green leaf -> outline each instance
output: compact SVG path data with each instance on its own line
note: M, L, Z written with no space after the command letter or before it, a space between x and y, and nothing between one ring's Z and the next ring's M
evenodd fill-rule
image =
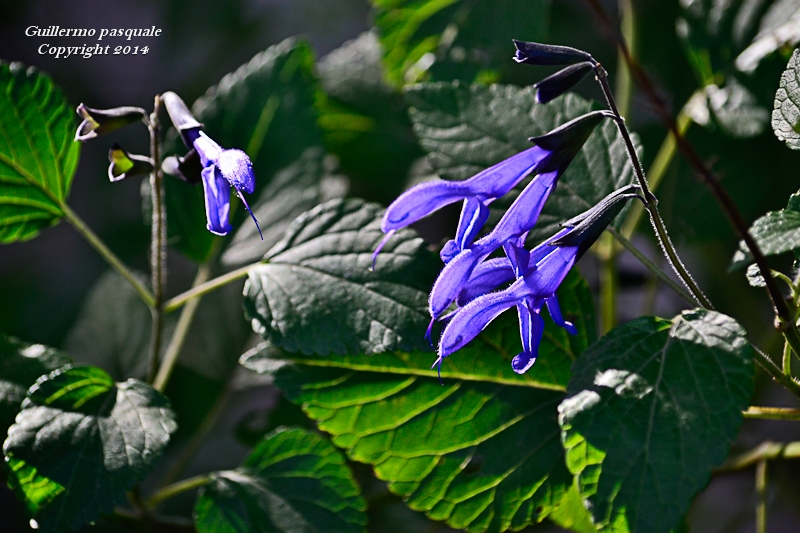
M800 40L800 0L777 0L773 2L766 2L763 6L770 6L761 20L758 33L747 48L739 54L735 62L737 69L747 73L752 73L757 67L762 59L783 48L795 46Z
M351 460L372 464L378 477L388 482L389 489L405 499L412 509L425 512L432 519L445 521L452 527L475 532L517 530L545 518L560 501L573 479L566 471L554 406L561 401L571 362L596 338L592 303L587 285L577 273L572 273L558 292L564 313L577 324L580 334L571 338L548 319L537 362L524 376L511 371L510 359L521 350L518 325L514 313L501 314L477 339L443 361L440 383L435 369L431 369L435 354L395 352L366 356L329 357L292 355L267 345L246 353L241 362L248 368L273 375L277 386L333 437L333 443L344 449Z
M756 220L749 231L764 255L769 256L800 249L800 204L800 192L791 195L787 209L774 212L770 212ZM734 270L752 262L753 258L744 241L740 241L739 248L734 255L729 270Z
M257 200L276 172L297 160L308 147L322 145L322 139L316 124L317 118L314 101L317 85L313 72L314 54L307 42L289 39L262 52L234 72L227 75L192 106L193 114L205 126L204 131L224 148L238 148L246 151L252 161L257 185L253 199ZM200 262L208 259L215 237L207 229L202 187L170 178L165 180L169 235L179 250L193 260ZM244 220L247 211L238 206L236 222ZM181 145L179 154L185 153L185 148ZM232 208L239 201L232 198Z
M549 2L538 0L526 2L522 17L519 3L508 0L370 0L375 8L375 21L385 53L384 59L389 80L397 86L416 81L433 66L436 79L475 79L481 70L500 65L506 69L514 66L512 39L541 40L546 36L549 16Z
M427 311L427 294L440 268L439 260L425 249L424 242L411 230L397 232L378 257L375 271L371 272L372 254L383 237L380 227L382 207L357 200L333 200L302 215L295 220L282 241L275 245L264 258L265 262L250 270L245 288L245 310L256 332L276 345L291 351L300 351L306 354L369 354L401 349L424 348L427 344L423 337L429 318Z
M149 309L126 281L115 272L107 271L94 285L83 303L79 317L67 336L65 347L78 362L99 366L117 380L131 377L144 379L148 370L152 317ZM215 380L225 379L233 369L246 341L248 328L241 318L241 282L234 282L203 297L181 352L180 365L190 368L205 377ZM164 339L170 339L177 320L177 313L165 317ZM167 347L165 341L162 346L162 356Z
M56 223L63 214L63 209L77 164L80 150L79 143L73 141L76 128L74 113L69 107L63 94L47 75L18 63L0 62L0 140L0 243L9 243L31 239L43 228Z
M800 150L800 49L796 49L792 55L786 69L781 76L780 85L775 95L774 108L772 115L772 127L775 134L780 141L784 141L788 147L794 150Z
M343 196L347 190L347 178L331 174L325 167L325 153L320 147L314 147L306 150L298 160L276 174L273 180L268 183L261 196L261 200L251 208L261 224L264 240L260 239L258 230L254 224L242 224L222 257L222 262L227 266L238 266L258 261L281 239L293 220L304 212L330 199Z
M646 316L617 327L590 348L574 364L567 398L559 407L562 436L570 471L577 476L581 493L600 531L631 531L666 532L677 528L693 497L709 480L712 469L724 462L730 444L736 435L754 388L752 353L743 329L730 317L712 311L694 310L685 312L671 321Z
M196 526L199 533L247 533L252 531L353 533L366 531L366 504L342 456L329 442L319 435L300 429L280 429L265 437L238 470L214 473L211 482L202 489L195 506Z
M171 434L176 428L173 414L165 397L143 382L136 380L115 384L109 375L97 368L88 366L59 369L40 380L31 388L14 425L10 429L3 448L10 471L9 483L24 500L42 531L61 531L78 528L84 524L94 522L100 515L112 512L115 506L125 501L125 491L130 489L150 471L163 452Z
M557 507L551 513L548 518L554 523L560 527L578 533L594 533L598 532L592 522L591 515L585 507L576 483L573 483Z
M445 179L462 180L531 146L527 138L545 133L569 120L593 110L591 103L574 94L568 94L545 105L536 103L534 89L497 85L489 87L454 82L422 84L407 89L406 95L411 107L410 114L417 134L433 168ZM559 231L561 223L593 206L608 194L633 181L633 174L623 141L615 125L608 120L597 128L561 178L557 187L551 194L531 235L534 241L541 241ZM510 204L510 199L504 198L494 204L503 209ZM618 226L625 218L619 215L614 224ZM639 146L638 139L634 136L635 145Z
M7 429L13 422L28 389L39 377L71 362L71 358L67 354L40 344L29 344L12 337L0 334L0 431L4 436Z
M706 98L706 106L715 119L715 123L727 134L735 138L748 138L757 136L763 132L769 120L769 111L758 104L755 95L731 76L723 88L713 84L706 86L704 90Z

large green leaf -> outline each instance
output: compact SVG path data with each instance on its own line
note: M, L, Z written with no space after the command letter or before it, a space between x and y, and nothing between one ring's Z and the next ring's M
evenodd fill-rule
M150 310L128 283L115 272L109 270L94 285L84 301L79 315L65 342L65 347L78 363L86 363L100 367L116 379L121 380L131 377L144 380L148 370L152 320ZM219 380L229 375L243 349L247 336L248 328L241 318L241 281L222 288L204 296L199 306L182 349L179 363L210 379ZM170 339L177 320L177 313L166 316L164 338ZM162 356L167 347L165 341L162 345Z
M39 377L71 362L71 358L67 354L39 344L29 344L12 337L0 334L0 433L5 434L7 429L13 422L28 389Z
M252 161L257 184L254 198L258 198L276 172L297 160L308 146L322 146L322 138L317 128L314 101L317 85L313 72L313 53L307 42L289 39L262 52L234 72L227 75L193 105L193 112L197 119L204 124L206 133L225 148L238 148L247 152ZM215 236L207 231L202 188L169 178L165 182L169 235L179 250L197 262L208 259ZM239 207L236 222L241 222L246 216L245 210ZM232 198L232 207L239 201Z
M321 436L301 429L280 429L267 436L237 470L214 473L211 482L201 490L195 507L196 525L199 533L248 533L256 531L268 531L278 533L355 533L364 531L367 520L365 502L340 452Z
M258 261L281 239L293 220L304 212L330 199L343 196L347 190L347 181L344 177L331 174L325 167L325 153L320 147L308 148L299 159L278 173L267 185L261 196L261 200L251 208L261 224L264 241L260 239L257 228L254 224L243 224L238 230L222 257L222 262L227 266L237 266Z
M86 366L58 370L39 380L31 388L14 425L10 429L3 448L9 470L9 483L24 500L42 531L61 531L78 528L97 519L100 515L112 512L115 506L125 501L125 491L130 489L150 471L163 452L171 434L176 428L173 414L165 397L143 382L134 379L115 384L108 374L97 368Z
M527 138L542 134L593 109L591 103L574 94L568 94L545 105L536 103L534 89L497 85L487 87L477 84L469 85L455 82L422 84L407 89L406 96L412 108L410 114L422 146L435 170L445 179L462 180L531 146ZM545 205L538 222L531 234L536 241L543 240L559 231L561 223L591 207L608 194L633 181L633 174L623 141L615 125L608 121L597 128L565 173ZM625 217L619 216L614 224L620 225ZM506 207L510 201L504 198L499 204Z
M543 519L560 501L573 479L566 471L554 407L562 400L570 364L595 337L593 309L588 288L578 274L571 274L559 293L563 311L577 326L581 335L571 338L548 320L537 363L523 376L511 371L510 359L520 351L519 329L513 312L498 317L477 339L443 361L440 383L435 369L429 368L436 355L422 352L396 352L367 356L329 357L292 355L266 345L243 356L242 364L256 371L274 374L275 383L332 437L334 444L345 449L350 459L372 464L378 477L388 482L390 490L404 498L412 509L425 512L430 518L446 521L451 527L477 532L516 530Z
M748 231L755 240L764 255L775 255L800 249L800 191L790 196L787 208L780 211L770 212L756 220ZM731 271L753 262L753 258L744 241L740 241L738 250L734 254L730 267Z
M23 64L0 62L0 244L27 240L36 236L41 228L54 224L63 214L63 205L66 200L77 164L80 148L79 143L73 141L76 125L73 111L69 108L61 91L50 78L33 68L26 68Z
M737 432L754 387L754 372L751 349L743 329L731 318L712 311L692 310L670 321L646 316L617 327L590 348L574 364L567 397L559 408L568 468L577 476L581 493L600 531L667 532L678 526L693 497L708 482L712 469L722 463Z
M526 1L521 15L519 3L508 0L370 0L375 9L375 20L385 52L384 58L389 79L397 85L416 81L434 66L434 77L441 79L474 79L481 70L501 66L507 68L514 65L511 58L513 54L512 39L541 40L546 36L550 2L535 0Z
M772 115L772 128L778 139L785 142L789 148L800 151L800 49L796 49L792 55L786 69L781 76L780 85L775 95L774 108Z
M262 337L287 350L321 354L369 354L401 349L423 348L427 345L423 337L429 318L427 311L427 294L440 268L439 260L425 249L424 242L411 230L398 232L379 255L375 272L371 271L371 254L383 237L380 227L381 207L358 200L333 200L306 213L293 222L285 237L264 257L264 263L250 270L245 288L245 310L254 328Z

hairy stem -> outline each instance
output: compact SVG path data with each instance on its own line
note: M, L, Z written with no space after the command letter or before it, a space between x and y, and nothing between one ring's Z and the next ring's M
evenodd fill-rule
M119 274L132 286L135 291L148 306L153 308L155 300L154 295L142 284L124 264L85 223L66 203L62 203L59 207L63 210L64 217L110 265Z
M744 418L759 419L779 420L790 421L800 421L800 409L791 408L769 407L750 406L743 414Z
M192 323L201 299L202 298L198 297L189 301L182 311L177 324L153 382L153 387L163 393L176 364ZM195 286L202 285L210 276L210 266L207 264L202 264L199 268L193 284Z
M628 116L630 112L633 90L632 79L622 54L618 52L618 64L615 88L615 92L616 98L620 112L623 116ZM621 30L627 42L630 43L630 51L636 57L637 30L634 10L632 0L618 0L618 7L620 14L620 20Z
M150 179L152 204L151 243L150 261L151 265L151 282L154 299L151 309L152 319L152 327L149 364L148 369L148 382L152 383L155 378L158 366L161 349L163 330L163 303L167 272L166 265L166 216L164 202L163 176L161 171L160 152L160 133L159 114L161 102L159 94L154 99L154 106L149 122L148 127L150 134L150 149L153 168Z
M756 506L756 533L767 533L767 504L766 500L767 494L767 460L763 458L756 464L755 483L756 494L758 498Z
M167 486L159 490L144 502L146 507L150 509L157 507L162 502L184 492L198 488L210 482L212 478L210 474L204 474L188 478Z
M169 313L174 311L181 307L193 299L197 298L240 278L247 276L249 270L259 263L255 263L232 271L201 284L194 286L187 291L172 298L165 303L164 308L164 312Z
M641 188L646 208L650 216L651 223L656 234L662 249L678 277L686 286L701 306L708 309L714 309L712 304L698 286L682 262L669 236L664 223L657 208L657 199L650 190L640 162L635 150L626 125L616 106L608 81L606 72L599 64L596 68L597 77L607 101L609 108L615 116L618 128L622 136L635 173L638 184Z

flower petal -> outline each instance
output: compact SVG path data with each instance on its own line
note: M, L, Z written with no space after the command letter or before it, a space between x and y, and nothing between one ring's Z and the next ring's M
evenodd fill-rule
M487 205L477 197L465 198L454 240L459 250L465 249L474 239L485 223L488 218L490 213Z
M508 283L516 279L514 268L506 257L501 257L487 260L479 264L474 270L468 281L458 295L457 300L458 305L463 307L473 299L484 294L494 291L503 284Z
M203 169L202 174L207 220L207 229L213 233L219 235L226 235L232 228L228 221L229 210L230 206L230 184L213 165Z
M253 193L255 189L255 179L250 158L242 150L234 149L226 149L221 151L217 159L216 164L225 179L238 191L243 191L249 194Z
M572 335L577 335L577 328L572 323L565 320L561 312L559 302L557 297L555 294L545 299L548 310L552 319L555 324L563 328Z
M544 330L544 321L538 312L528 300L517 304L521 338L523 351L513 358L511 364L512 368L516 373L521 374L525 373L536 361L538 354L538 349Z
M200 129L186 132L182 132L187 135L193 137L192 145L200 157L201 163L204 168L215 164L223 151L220 145L215 142Z

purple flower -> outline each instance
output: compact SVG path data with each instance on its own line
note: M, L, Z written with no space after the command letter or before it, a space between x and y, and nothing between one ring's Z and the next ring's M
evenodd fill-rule
M438 358L434 364L440 366L444 358L466 345L500 314L512 307L517 307L523 351L512 359L512 369L519 374L527 371L535 362L544 326L541 310L546 305L553 321L571 333L576 333L575 327L564 319L555 292L571 268L621 210L628 199L638 196L633 192L636 187L631 185L614 192L589 210L565 223L566 228L532 250L527 258L527 264L511 285L506 289L476 297L454 312L440 339ZM506 265L496 261L475 269L472 275L479 278L493 277L501 283L508 281L507 269L513 267L510 258Z
M241 192L252 194L255 188L255 178L250 160L246 153L238 149L224 149L202 131L202 125L196 121L182 100L175 93L167 92L162 97L173 124L179 132L184 142L191 150L185 158L165 161L164 168L166 172L177 175L190 182L195 182L196 160L199 159L200 175L203 184L208 230L217 235L225 235L233 229L229 221L230 201L230 188L233 187L255 223L263 241L263 236L257 220Z
M463 206L455 238L442 251L443 260L447 261L466 248L475 238L488 218L490 203L507 193L529 173L546 174L555 173L555 179L564 171L597 125L608 113L604 111L596 111L572 120L542 136L531 139L535 146L517 154L487 169L464 181L439 181L420 184L405 192L386 209L381 228L386 235L373 254L373 262L384 245L396 231L425 217L444 206L463 200Z

